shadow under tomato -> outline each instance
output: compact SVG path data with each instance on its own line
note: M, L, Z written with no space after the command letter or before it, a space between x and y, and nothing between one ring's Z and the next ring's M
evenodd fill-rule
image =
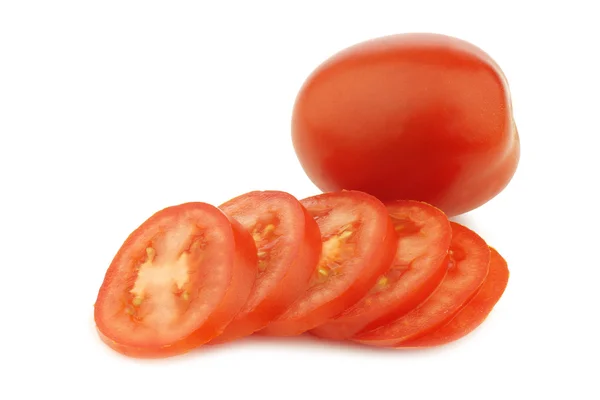
M339 352L361 354L372 354L378 357L391 357L395 358L408 357L423 357L436 356L445 351L450 351L457 346L460 346L463 341L459 340L442 346L418 348L389 348L370 346L348 341L339 341L319 338L310 334L304 334L299 336L287 337L273 337L254 335L231 342L212 345L204 345L186 353L165 358L132 358L113 351L117 357L121 357L129 362L140 364L152 364L170 362L190 362L194 359L201 359L206 356L214 356L220 353L234 351L238 348L279 348L283 351L310 351L314 350L339 354ZM112 351L108 347L106 351Z
M428 356L432 354L447 350L455 344L452 343L442 346L427 348L402 348L398 349L378 347L365 345L349 341L343 341L331 340L317 337L307 333L302 335L290 337L273 337L254 335L229 343L225 343L220 345L208 346L198 349L199 354L206 351L212 351L218 347L224 350L228 350L235 351L236 346L247 347L264 347L273 348L280 347L284 349L292 351L299 350L320 350L338 353L343 352L348 352L368 354L377 354L377 356L392 357L401 357L405 355L415 356L420 355Z

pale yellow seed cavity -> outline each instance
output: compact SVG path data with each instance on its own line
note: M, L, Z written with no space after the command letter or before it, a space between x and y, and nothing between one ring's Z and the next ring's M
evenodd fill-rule
M275 225L271 224L266 225L262 230L257 230L255 229L252 234L252 236L255 242L261 241L262 240L268 235L275 230Z
M132 302L134 306L138 307L139 306L142 304L143 299L140 297L135 297Z
M156 253L154 248L150 247L146 248L146 253L148 260L148 261L152 262L154 258Z
M184 285L189 281L188 260L189 253L184 252L176 259L161 260L157 258L155 250L151 248L146 248L148 259L139 266L136 279L130 292L133 296L132 302L149 302L151 298L152 312L144 317L145 324L155 329L163 329L179 317L179 310L177 306L175 293L174 289L178 291L183 289ZM137 312L135 308L137 304L130 305L133 316Z
M191 245L189 249L189 251L190 253L195 251L201 248L201 245L200 240L194 240Z
M335 259L339 256L340 252L341 241L339 237L333 236L323 243L322 248L322 253L325 259Z
M329 275L329 273L327 269L323 267L319 267L318 270L319 275L325 277Z
M257 254L258 257L260 258L264 258L267 254L267 253L263 251L259 251Z
M339 237L343 240L348 238L354 233L351 231L345 231L341 233Z
M388 284L389 280L386 276L382 276L378 281L378 285L381 286L386 286Z
M340 233L344 232L348 230L352 227L352 224L346 224L342 226L339 230Z
M186 291L184 291L182 295L183 300L187 301L188 299L189 301L189 293Z

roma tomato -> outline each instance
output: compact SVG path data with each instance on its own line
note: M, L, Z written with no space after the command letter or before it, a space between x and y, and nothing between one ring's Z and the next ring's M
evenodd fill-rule
M459 339L474 331L478 326L482 324L502 296L506 288L509 277L509 272L506 261L495 249L491 248L491 257L488 275L485 280L482 286L472 300L460 310L458 314L448 323L434 332L417 339L407 341L400 344L400 347L429 347L443 345Z
M409 312L398 319L367 332L356 335L353 340L367 345L386 347L398 347L402 342L419 338L435 331L453 318L468 301L472 299L482 285L488 274L490 259L490 250L484 240L475 233L464 226L451 222L453 236L451 241L449 254L451 263L448 271L442 282L427 299Z
M296 198L287 193L276 191L251 192L233 199L220 206L225 213L238 221L252 234L258 249L258 277L248 300L240 312L220 336L211 343L221 343L252 334L283 313L307 288L321 254L321 238L319 228L312 217Z
M321 324L359 301L376 282L378 278L390 268L396 249L397 241L392 222L384 205L374 197L364 193L352 191L334 192L303 199L301 202L316 221L320 229L322 241L322 253L307 290L287 311L268 325L262 332L268 335L288 336L300 334Z
M446 274L448 262L447 258L452 234L450 222L442 211L425 203L414 201L395 201L386 205L398 237L398 248L390 270L382 275L364 298L359 302L325 324L312 330L311 333L319 337L335 339L347 339L363 331L369 330L395 319L408 312L428 297L438 286Z
M100 337L112 348L124 354L139 357L167 356L182 353L207 342L219 334L241 309L248 297L257 275L257 256L254 241L250 235L238 222L231 220L219 209L204 203L188 203L167 208L155 213L129 236L117 253L107 271L95 304L95 320Z
M509 87L505 76L489 55L473 45L455 38L434 34L401 34L364 42L344 50L327 60L310 75L300 90L293 109L292 128L293 144L300 163L311 180L323 191L358 190L373 194L384 202L402 199L420 200L432 204L451 216L466 212L486 203L506 187L516 171L520 152L519 138L513 117Z

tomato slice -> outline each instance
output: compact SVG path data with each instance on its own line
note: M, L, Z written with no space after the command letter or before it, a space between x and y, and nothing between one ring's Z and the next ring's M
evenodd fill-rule
M112 348L124 354L139 357L155 357L179 354L205 343L219 334L241 309L249 295L257 274L256 248L252 237L238 222L231 220L219 209L204 203L186 203L158 211L133 232L120 248L108 269L95 304L95 320L100 337Z
M426 203L415 201L396 201L386 204L398 237L398 248L391 269L381 277L362 300L325 324L310 331L316 336L340 340L349 338L363 331L368 331L393 320L407 313L428 297L438 286L446 274L448 262L447 257L452 235L452 230L449 220L442 211Z
M262 331L264 334L286 336L300 334L325 322L360 300L376 282L378 278L390 268L396 249L397 241L392 222L383 203L374 197L365 193L354 191L343 191L335 193L327 193L302 200L301 202L316 221L320 229L322 240L322 253L307 290L285 313L270 324Z
M233 199L220 206L225 213L239 221L252 235L257 245L259 273L254 287L246 304L230 325L211 343L221 343L252 334L280 315L301 295L305 292L321 254L321 235L317 224L308 212L297 199L288 193L276 191L251 192Z
M482 286L474 297L459 312L452 320L445 325L434 332L419 338L401 343L399 347L429 347L443 345L459 339L467 335L482 324L502 296L508 283L509 276L509 272L506 261L495 249L491 248L491 258L489 268L489 272Z
M487 275L490 261L490 250L484 240L475 233L464 226L451 222L453 236L449 250L450 265L445 278L432 294L422 303L403 316L387 324L367 332L356 335L352 340L368 345L388 347L395 347L404 341L417 339L434 331L450 320L475 294L482 285Z

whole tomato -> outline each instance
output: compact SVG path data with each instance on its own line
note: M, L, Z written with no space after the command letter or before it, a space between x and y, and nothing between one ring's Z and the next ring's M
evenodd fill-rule
M441 209L451 216L467 212L484 204L505 188L515 173L520 157L519 136L513 119L510 93L506 78L493 59L478 47L459 39L437 34L400 34L367 41L341 51L320 65L307 79L299 93L294 106L292 124L293 144L301 165L311 180L323 191L358 190L370 193L384 201L404 199L425 201Z

